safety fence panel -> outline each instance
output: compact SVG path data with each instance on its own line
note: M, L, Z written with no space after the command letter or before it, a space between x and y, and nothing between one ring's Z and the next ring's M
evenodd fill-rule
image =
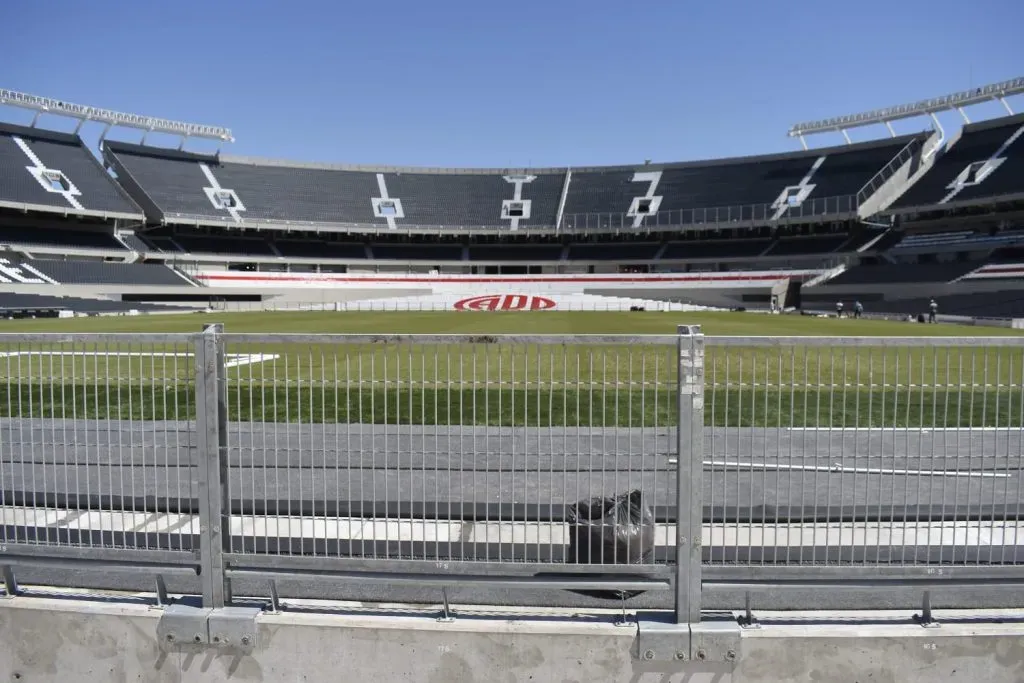
M196 415L195 358L191 335L0 334L0 549L0 564L14 556L137 560L148 550L147 560L191 562L198 549L199 522L194 510L198 487L194 436Z
M705 362L704 561L714 573L768 580L773 576L808 576L824 569L852 578L891 569L907 577L935 574L937 567L987 567L1018 565L1024 560L1018 535L1022 522L1024 435L1024 338L922 338L708 338Z
M590 568L624 564L635 570L667 565L675 553L669 522L674 521L676 494L674 467L678 416L677 337L618 337L270 335L224 334L226 356L256 360L226 368L228 464L226 494L232 502L231 528L225 550L241 562L260 556L327 559L337 569L339 559L503 564Z

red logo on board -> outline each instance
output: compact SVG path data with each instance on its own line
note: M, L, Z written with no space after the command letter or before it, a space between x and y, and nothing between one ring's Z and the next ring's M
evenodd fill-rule
M531 295L515 294L499 294L474 297L461 300L454 304L455 310L466 311L506 311L545 310L555 308L557 303L549 298Z

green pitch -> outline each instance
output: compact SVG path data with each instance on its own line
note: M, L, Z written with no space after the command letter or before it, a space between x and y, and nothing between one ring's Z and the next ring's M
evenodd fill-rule
M543 334L673 335L678 324L700 324L707 336L894 336L998 337L1022 334L1008 329L734 313L610 313L606 312L464 313L416 313L263 312L167 315L2 322L5 332L124 332L116 342L99 344L72 339L27 343L0 336L0 416L150 420L195 418L195 366L190 343L141 344L130 333L196 333L205 323L222 322L229 333L463 334L478 336L474 343L440 345L419 342L327 344L313 339L286 345L249 340L226 345L228 406L231 420L276 422L335 423L663 427L676 421L676 352L673 346L651 344L635 338L628 343L598 345L574 341L564 344L493 343L489 335ZM708 343L705 372L705 415L708 425L786 427L973 426L1024 427L1024 344L1011 347L967 347L952 340L940 346L844 348L795 345L780 347L723 347Z
M809 336L1024 336L1024 330L954 325L924 325L902 322L783 316L726 312L673 313L595 312L404 312L400 313L350 312L242 312L227 313L0 321L0 332L195 332L207 323L222 322L228 332L327 333L478 334L673 334L678 324L700 324L707 335Z

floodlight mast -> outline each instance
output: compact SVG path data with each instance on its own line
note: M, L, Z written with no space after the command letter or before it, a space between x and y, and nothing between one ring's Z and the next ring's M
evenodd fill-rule
M788 137L798 137L804 149L808 148L804 135L828 132L841 132L849 143L848 129L882 123L886 125L891 135L897 137L890 122L897 120L928 115L941 133L942 129L935 114L938 112L956 109L968 124L970 122L962 107L998 100L1011 116L1014 112L1005 98L1024 93L1024 77L1021 77L943 96L906 104L849 115L802 123L792 126L788 132Z
M47 113L79 119L74 134L79 132L83 124L89 120L107 124L100 138L101 142L113 126L126 127L144 131L143 142L150 132L164 133L183 137L179 149L189 137L216 140L222 143L235 141L229 128L189 123L113 111L0 88L0 104L15 106L31 110L36 112L31 125L35 127L41 114Z

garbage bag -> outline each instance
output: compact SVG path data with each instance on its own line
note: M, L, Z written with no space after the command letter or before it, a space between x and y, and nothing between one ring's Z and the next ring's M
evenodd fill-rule
M642 491L633 490L628 493L612 497L598 497L578 502L568 507L569 541L567 562L581 564L642 564L652 561L655 545L655 522L653 511L644 504ZM623 599L640 595L643 591L600 590L596 591L576 591L581 594L608 599Z

